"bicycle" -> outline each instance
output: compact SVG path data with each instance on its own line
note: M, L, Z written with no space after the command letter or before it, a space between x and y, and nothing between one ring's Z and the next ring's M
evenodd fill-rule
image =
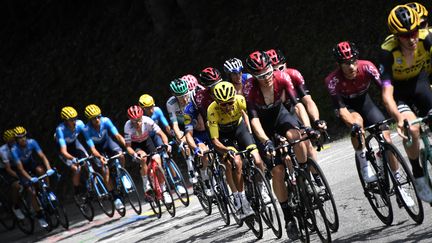
M119 196L120 199L124 205L125 198L129 203L135 212L140 215L142 211L141 201L139 196L138 191L132 178L126 169L121 166L119 159L119 157L125 154L127 154L124 152L118 154L111 157L107 157L107 162L109 165L111 175L115 184L114 187L114 193ZM125 206L123 209L116 209L121 216L125 216L126 212Z
M255 166L255 160L251 152L256 148L250 148L248 149L236 152L235 154L241 156L243 162L242 171L245 187L245 195L255 213L251 219L245 219L245 223L252 231L257 238L261 239L263 235L263 231L262 220L270 227L277 238L281 238L282 234L281 224L278 210L277 209L276 204L271 188L262 171ZM262 194L261 193L263 190L271 200L269 202L265 202ZM264 190L260 187L266 188Z
M171 192L171 187L169 183L166 178L164 171L161 166L160 167L153 157L154 155L159 154L166 151L167 145L163 145L156 148L156 150L144 156L150 158L150 161L147 161L148 167L148 176L151 189L147 194L147 197L151 207L157 218L161 218L162 213L161 208L161 201L165 205L166 209L173 218L176 212L175 208L175 204ZM167 192L171 199L171 203L166 202L163 194ZM165 183L165 190L160 186Z
M76 197L74 197L75 203L78 207L81 213L87 220L92 221L94 217L94 209L91 202L95 199L104 213L109 217L113 217L114 213L114 204L112 198L102 177L99 173L95 171L90 161L95 156L88 156L90 157L83 158L76 161L75 164L79 164L80 166L85 168L87 172L87 178L85 182L86 192L81 196L85 197L78 201Z
M193 192L196 197L197 197L200 204L204 211L207 215L211 215L212 211L212 205L213 199L206 194L205 191L207 189L207 185L205 185L205 183L201 175L201 173L198 173L197 178L197 183L193 183ZM199 170L202 166L201 159L200 161L199 157L195 157L194 170L195 171L199 171ZM209 152L210 151L203 152L205 153L206 157Z
M172 158L170 154L169 154L165 151L164 151L160 153L160 154L162 161L162 165L166 173L166 177L167 177L170 184L174 190L180 200L186 207L188 206L190 202L189 193L185 182L184 177L181 172L175 161ZM181 193L179 190L179 186L183 187L185 189L185 193ZM170 142L171 147L172 145L176 143L174 141Z
M69 222L68 217L66 211L61 203L55 194L50 188L47 183L46 178L49 176L46 174L44 174L40 176L39 175L37 185L38 185L37 196L37 201L42 210L46 218L48 225L47 230L50 231L55 228L60 224L63 228L68 229L69 227Z
M19 194L18 204L18 208L20 209L24 216L24 218L22 219L17 218L14 213L14 216L16 220L16 226L24 233L28 235L32 234L34 231L34 219L29 204L26 196L29 195L25 193L25 189L21 186Z
M285 174L284 178L287 188L289 197L288 204L297 222L299 230L299 237L302 242L310 242L310 231L316 231L322 242L331 242L331 236L329 224L321 199L315 188L314 183L311 177L310 168L308 168L308 163L302 164L299 163L294 152L294 145L314 137L307 132L306 135L299 139L292 141L288 141L284 144L277 146L275 149L280 156L288 155L291 159L292 169L292 173L288 167L284 162L285 168Z
M405 160L396 147L392 144L386 141L383 134L382 127L394 120L390 118L367 127L363 129L370 134L365 138L366 158L377 175L377 181L366 183L363 178L361 173L360 162L356 156L356 165L361 184L363 188L366 197L375 213L382 222L387 225L391 225L393 220L393 209L390 197L396 194L396 200L399 207L403 206L411 218L418 224L422 223L424 216L421 200L418 198L413 181L414 179ZM398 173L393 172L390 163L394 158L399 168ZM414 205L409 206L401 193L413 199ZM363 144L360 136L364 136L360 129L354 132L357 134L359 145ZM381 156L383 159L376 159L376 154Z

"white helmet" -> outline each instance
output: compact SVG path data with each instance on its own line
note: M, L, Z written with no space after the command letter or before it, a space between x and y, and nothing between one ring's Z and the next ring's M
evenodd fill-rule
M226 60L224 63L224 71L227 73L238 73L242 71L243 69L243 65L241 60L237 58L233 58Z

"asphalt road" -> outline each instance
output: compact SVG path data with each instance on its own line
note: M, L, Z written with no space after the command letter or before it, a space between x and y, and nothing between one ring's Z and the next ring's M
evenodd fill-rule
M240 228L232 222L230 226L225 226L218 213L217 208L213 205L213 212L209 217L204 213L196 197L192 195L190 207L185 207L178 201L176 202L177 210L177 215L173 218L165 211L159 220L153 214L148 204L144 204L143 213L138 216L129 207L126 216L121 218L116 214L113 218L109 218L99 211L93 222L89 222L82 217L74 205L68 205L67 209L71 223L70 229L66 231L60 228L48 233L36 226L35 233L28 237L18 230L8 231L0 228L0 236L1 242L31 242L35 241L50 242L120 242L156 242L160 243L177 242L249 242L256 241L255 235L244 226ZM340 225L339 231L332 234L333 242L432 242L432 211L429 204L424 204L425 220L421 225L417 225L409 217L403 208L398 208L394 198L392 198L394 215L392 226L386 226L377 218L365 197L361 188L354 162L354 153L347 138L327 145L325 150L319 153L319 162L325 173L333 191L339 213ZM271 230L265 227L262 242L274 242L289 241L284 231L282 239L276 239ZM319 242L319 238L315 235L311 235L312 242ZM395 138L400 148L400 139Z

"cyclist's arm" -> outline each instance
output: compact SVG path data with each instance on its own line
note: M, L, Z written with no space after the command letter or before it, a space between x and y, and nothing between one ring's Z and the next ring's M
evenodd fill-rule
M308 114L312 121L320 120L319 119L319 111L316 105L316 104L312 98L311 95L306 95L302 97L301 100L305 107Z
M303 104L299 102L294 106L295 112L298 118L299 118L303 125L310 127L311 126L309 118L305 108Z
M352 126L355 122L355 120L351 113L350 112L346 107L342 107L338 109L339 116L342 121L349 127L353 127ZM360 125L362 124L357 124Z
M399 122L403 120L403 118L399 111L398 110L397 105L395 101L393 96L394 88L392 85L387 85L382 87L382 95L383 103L386 108L387 112L397 121Z
M123 147L125 147L125 141L123 137L118 131L118 130L114 125L110 119L106 117L105 122L107 125L110 132L116 139L120 144Z
M19 173L22 176L28 179L29 180L31 180L32 177L29 174L24 168L21 162L22 161L16 161L16 167Z
M177 139L180 140L182 139L182 135L183 135L181 130L180 129L178 125L178 122L173 122L172 125L174 133Z
M251 119L251 126L253 131L255 135L259 140L261 143L265 143L265 141L269 140L269 138L266 134L262 126L258 117L255 117Z
M91 146L90 149L91 154L97 158L102 161L104 161L104 157L102 156L96 148L95 146Z
M50 163L49 162L47 158L41 149L37 141L33 139L28 141L29 145L38 155L44 164L47 170L51 169Z
M165 130L166 134L171 134L171 128L168 121L160 108L156 109L156 107L155 106L154 112L155 112L157 116L159 121L160 121L161 125Z
M156 134L160 136L164 144L168 144L169 143L168 138L165 134L160 128L156 133Z
M71 160L75 157L68 153L67 148L66 142L64 138L64 134L61 128L57 128L56 130L55 137L57 141L58 145L59 143L60 151L59 149L60 154L68 160Z
M188 130L187 132L186 130L185 136L186 140L192 151L196 148L199 146L195 143L195 141L193 137L193 132L192 130Z
M18 176L16 172L12 169L10 163L5 163L5 169L8 174L16 178L18 178Z
M230 150L227 147L222 144L218 138L212 138L212 142L216 150L222 153L226 153Z

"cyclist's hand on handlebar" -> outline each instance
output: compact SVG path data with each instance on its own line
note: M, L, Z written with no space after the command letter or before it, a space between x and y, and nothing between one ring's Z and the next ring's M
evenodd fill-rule
M275 148L273 142L270 140L266 140L264 144L264 150L268 156L273 155L274 157L275 153Z
M55 172L53 169L50 169L46 171L46 174L49 176L53 175Z
M104 164L107 164L107 159L103 156L101 156L97 158Z
M230 149L230 151L229 149L227 153L228 155L231 159L234 159L236 151Z
M171 153L172 149L172 146L170 144L166 144L166 149L167 153Z
M325 120L318 120L320 119L314 121L314 128L320 130L325 130L327 129L327 125Z
M200 147L196 147L194 150L194 156L202 157L203 156L203 152Z
M38 182L38 178L37 177L33 177L29 180L32 181L30 182L34 184Z
M351 129L351 137L356 137L358 132L359 133L361 134L362 133L361 126L359 124L355 123L353 123Z
M306 127L305 130L307 134L310 139L317 139L321 136L320 135L319 131L315 130L310 127Z

